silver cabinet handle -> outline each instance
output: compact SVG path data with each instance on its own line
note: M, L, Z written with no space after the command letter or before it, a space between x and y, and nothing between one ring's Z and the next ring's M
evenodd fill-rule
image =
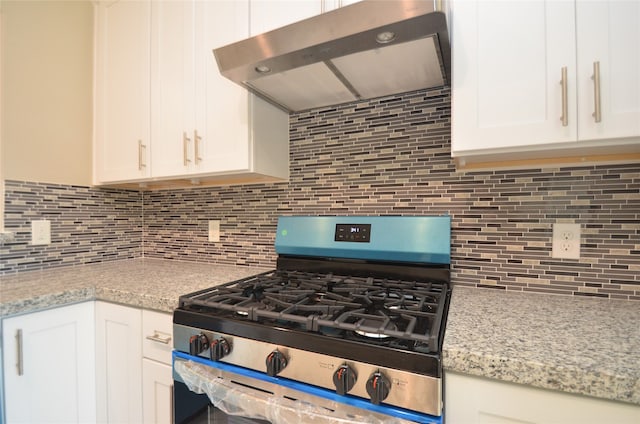
M162 335L160 334L165 334L158 331L154 331L154 335L146 336L146 339L156 342L164 344L169 344L171 340L171 336L169 335Z
M600 83L600 70L599 61L595 61L593 64L593 74L591 79L594 81L594 112L592 115L596 123L601 122L601 106Z
M203 159L199 156L199 143L202 139L198 134L197 130L194 130L194 163L197 164Z
M17 372L18 376L22 376L24 372L23 365L23 350L22 329L17 329L16 332L16 356L17 354L16 364Z
M188 144L191 140L187 137L187 133L183 131L183 165L186 167L191 160L188 157Z
M567 72L567 66L561 68L561 81L560 81L562 93L562 117L561 115L562 126L568 126L568 95Z
M142 143L142 140L138 140L138 170L142 170L146 165L143 161L143 156L144 150L147 146Z

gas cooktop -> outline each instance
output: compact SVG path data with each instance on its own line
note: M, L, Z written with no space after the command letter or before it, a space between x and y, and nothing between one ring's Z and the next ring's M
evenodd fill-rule
M437 352L440 330L448 287L447 282L435 279L411 280L365 276L328 274L293 270L275 270L180 297L180 308L203 312L222 318L240 321L251 321L262 325L316 333L335 338L339 338L421 352ZM372 268L380 265L368 264Z

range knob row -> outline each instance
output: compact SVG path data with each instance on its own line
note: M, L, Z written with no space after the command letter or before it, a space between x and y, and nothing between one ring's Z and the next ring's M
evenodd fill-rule
M224 338L219 338L209 342L208 338L202 333L190 337L189 344L190 354L196 356L208 349L210 353L210 359L216 361L221 359L230 353L231 348L229 342ZM387 377L378 370L370 376L366 383L366 389L373 404L379 404L386 399L389 394L391 387L391 383ZM349 365L343 364L333 373L333 381L336 391L340 395L345 395L354 387L357 379L357 374ZM280 373L287 366L288 361L285 355L276 349L267 356L266 361L267 374L273 377Z
M196 356L209 349L210 359L214 361L218 361L229 354L231 350L229 342L224 338L215 339L210 342L205 334L201 333L200 334L191 336L189 340L189 350L191 355Z

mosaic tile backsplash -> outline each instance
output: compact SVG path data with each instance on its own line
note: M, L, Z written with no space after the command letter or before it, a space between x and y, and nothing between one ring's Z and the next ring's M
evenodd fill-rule
M448 214L452 216L452 283L489 288L640 300L640 164L507 171L457 172L450 156L450 90L438 89L292 114L290 119L291 171L290 182L136 193L132 192L7 182L7 226L26 228L27 222L59 202L57 220L86 230L94 248L80 247L78 255L68 253L68 262L77 255L77 262L99 261L103 250L109 259L140 256L241 265L275 266L273 243L278 215L316 214L375 215L433 215ZM556 222L580 223L582 235L581 260L551 259L552 224ZM2 255L10 255L11 266L1 265L4 272L42 267L66 249L54 243L47 249L33 250L25 245L2 247ZM80 207L86 202L104 205L101 214L86 209L87 219L68 215L63 205ZM221 242L207 242L207 221L221 219ZM74 192L74 199L46 198L48 190ZM114 221L120 230L108 230ZM53 265L64 265L62 258Z
M133 191L96 189L85 187L14 181L5 181L5 229L14 233L15 240L8 243L0 244L0 275L21 271L83 264L138 257L142 256L142 201L140 193ZM31 245L31 224L32 220L49 220L51 224L51 245Z

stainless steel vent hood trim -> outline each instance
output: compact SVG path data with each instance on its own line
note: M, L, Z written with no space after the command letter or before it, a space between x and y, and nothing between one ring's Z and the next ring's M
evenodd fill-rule
M287 111L297 111L449 84L451 72L451 55L445 14L437 10L438 1L416 0L365 0L248 39L215 49L214 54L222 75ZM393 41L383 44L376 41L376 35L387 31L393 34ZM261 68L270 70L265 73L257 72Z

